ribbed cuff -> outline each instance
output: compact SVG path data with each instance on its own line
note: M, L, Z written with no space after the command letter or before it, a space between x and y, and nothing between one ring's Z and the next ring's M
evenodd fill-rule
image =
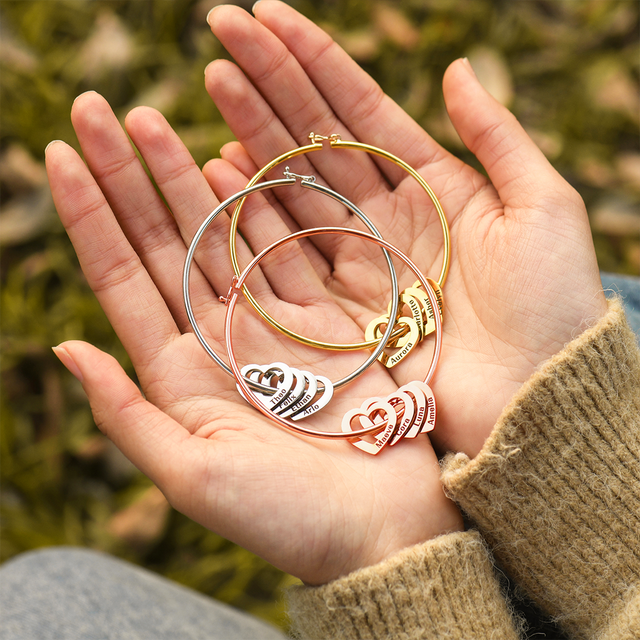
M294 633L306 640L415 640L422 639L475 640L517 640L518 634L498 585L488 551L477 532L471 531L445 535L428 542L406 549L383 563L363 569L321 587L297 587L289 593L289 609Z
M504 411L489 440L474 461L460 454L448 459L442 478L448 493L472 519L489 544L500 566L545 610L576 638L589 637L613 624L629 602L629 595L640 586L640 356L634 335L627 326L619 301L614 301L607 316L564 349L533 376Z

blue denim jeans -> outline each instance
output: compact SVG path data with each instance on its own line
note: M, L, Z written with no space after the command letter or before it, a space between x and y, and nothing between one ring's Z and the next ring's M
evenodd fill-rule
M0 640L176 640L284 640L285 636L267 624L144 570L97 552L82 549L60 548L26 553L5 563L0 572ZM640 278L602 274L604 289L623 298L630 326L640 335Z
M0 639L8 640L285 640L283 634L266 623L138 567L101 553L79 548L60 547L25 553L5 563L0 572Z
M631 327L638 336L640 336L640 277L626 276L606 273L602 273L601 278L603 286L607 295L619 294L623 300L628 321Z

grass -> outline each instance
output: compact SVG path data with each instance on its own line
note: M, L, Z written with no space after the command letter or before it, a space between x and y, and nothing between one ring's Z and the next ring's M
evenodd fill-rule
M85 339L116 356L133 376L126 354L85 282L72 249L54 211L43 174L43 147L58 137L78 147L68 115L76 95L92 88L106 96L120 119L136 104L157 106L177 130L201 165L233 137L203 89L203 69L211 59L226 55L204 22L211 2L156 0L1 0L0 5L1 32L0 229L2 233L2 369L0 454L2 458L1 561L32 548L65 544L85 546L115 554L281 625L285 623L280 591L294 581L260 559L172 511L152 487L97 431L81 387L60 365L49 348L68 338ZM328 30L388 92L444 146L475 165L447 122L439 85L445 68L453 59L467 54L481 76L506 101L560 172L580 191L590 209L601 268L631 274L640 272L639 204L640 196L640 149L638 135L638 3L634 0L502 0L406 0L395 2L301 0L292 4Z

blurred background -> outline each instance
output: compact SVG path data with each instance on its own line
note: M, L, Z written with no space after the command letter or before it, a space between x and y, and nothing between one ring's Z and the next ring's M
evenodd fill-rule
M203 88L203 70L211 59L228 55L211 34L204 17L217 0L0 0L0 220L2 311L0 561L26 550L51 545L81 545L112 553L281 625L285 624L281 592L293 579L172 510L160 493L96 429L82 389L52 354L50 347L70 338L87 340L116 356L133 376L127 357L83 278L71 246L52 206L43 163L44 148L51 139L63 139L78 148L68 114L77 94L92 89L104 94L121 120L132 107L143 104L161 110L201 165L233 138ZM639 0L293 0L289 3L327 30L392 96L446 148L477 166L448 121L441 94L441 79L446 66L457 57L468 56L482 83L513 111L556 168L577 188L587 203L601 269L619 273L640 274L640 35ZM235 2L250 11L251 2Z

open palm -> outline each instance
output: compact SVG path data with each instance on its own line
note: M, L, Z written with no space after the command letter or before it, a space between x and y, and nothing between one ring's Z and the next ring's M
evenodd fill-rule
M311 583L320 583L381 559L406 546L460 527L459 513L441 491L437 459L427 438L398 445L377 460L345 443L303 439L284 432L247 405L235 389L235 382L213 363L190 330L182 298L181 278L187 243L203 219L218 203L205 179L174 132L158 112L140 107L129 115L126 127L171 208L171 214L156 192L108 104L98 95L90 92L77 98L71 115L88 167L70 147L58 142L47 149L47 167L56 205L75 247L88 280L132 359L145 398L112 358L83 342L66 342L56 353L82 381L89 397L97 423L134 462L157 483L174 506L201 523L270 560L273 564ZM363 353L332 354L289 341L279 347L279 336L254 315L240 308L234 324L238 357L242 363L282 361L335 379L350 373L364 360ZM215 349L223 352L224 307L217 298L227 292L232 275L227 246L229 220L224 218L208 232L192 277L191 293L194 311ZM286 319L303 326L320 322L335 340L344 342L362 333L326 292L304 252L292 245L279 259L279 269L290 269L310 300L308 308L287 303L275 305ZM316 423L316 428L335 429L342 415L371 395L386 395L398 388L385 369L377 364L337 395ZM265 275L251 280L252 291L271 303L277 300ZM261 219L267 236L279 230L277 213Z
M431 437L441 450L463 451L472 456L478 452L506 404L533 371L606 310L585 209L581 198L551 166L512 115L482 89L466 60L455 61L444 76L444 95L451 120L465 143L486 168L490 181L443 149L377 86L323 31L282 2L262 2L255 6L256 19L230 5L217 8L208 16L212 29L242 69L223 59L210 64L205 75L208 91L239 140L223 149L222 156L248 176L279 154L307 142L308 133L339 134L346 140L358 140L383 148L409 163L427 180L439 198L450 222L453 260L444 293L446 311L444 355L433 386L439 401L438 428ZM389 242L408 252L426 274L437 279L442 261L442 236L437 214L417 182L396 166L355 152L335 151L307 155L297 170L315 174L366 211ZM338 238L317 246L326 260L317 269L336 297L351 300L350 316L369 319L372 308L384 309L388 275L361 260L362 251L347 240ZM355 224L342 208L300 206L295 196L279 200L286 212L301 228L323 224ZM399 383L424 376L426 356L409 358L392 372ZM229 195L228 176L219 159L206 166L204 173L218 194Z
M145 398L113 359L85 343L64 343L58 355L82 379L98 424L184 513L308 582L319 584L461 525L458 513L441 492L435 455L427 438L400 444L373 458L345 444L299 438L278 429L241 401L231 380L210 361L189 329L182 301L181 276L186 247L201 221L222 200L244 186L247 176L277 155L305 142L309 132L337 133L387 149L417 168L437 192L451 221L454 254L446 290L444 357L433 384L440 407L435 439L439 447L476 453L505 404L539 363L557 351L587 319L604 313L584 210L576 195L546 162L512 117L484 92L463 62L454 63L445 78L445 94L454 126L487 169L493 185L439 147L320 30L280 1L256 6L257 20L235 7L219 7L210 17L213 29L248 76L228 61L217 61L207 69L207 87L239 141L223 149L223 159L210 162L202 174L161 115L143 107L128 115L126 127L172 212L158 196L108 105L97 94L84 94L75 103L72 116L88 167L63 143L49 147L47 165L56 205L91 285L133 361ZM290 246L251 280L251 289L286 323L316 338L338 342L357 340L369 319L385 310L390 288L379 250L352 239L323 237L301 249ZM313 174L352 200L372 217L385 238L408 253L429 276L438 276L443 244L435 211L426 206L424 192L398 170L354 153L328 151L298 161L294 170ZM292 187L250 202L240 228L251 247L260 247L298 227L352 224L352 217L330 200L311 203ZM363 360L362 353L332 354L282 340L250 313L240 313L236 323L240 361L266 363L278 359L322 373L349 372ZM232 276L227 251L228 217L218 221L206 236L193 278L192 300L215 348L220 349L224 308L216 298L226 293ZM390 373L376 365L335 399L325 419L332 421L367 397L389 393L408 380L423 378L430 354L426 347ZM239 257L246 264L250 252L244 244Z

